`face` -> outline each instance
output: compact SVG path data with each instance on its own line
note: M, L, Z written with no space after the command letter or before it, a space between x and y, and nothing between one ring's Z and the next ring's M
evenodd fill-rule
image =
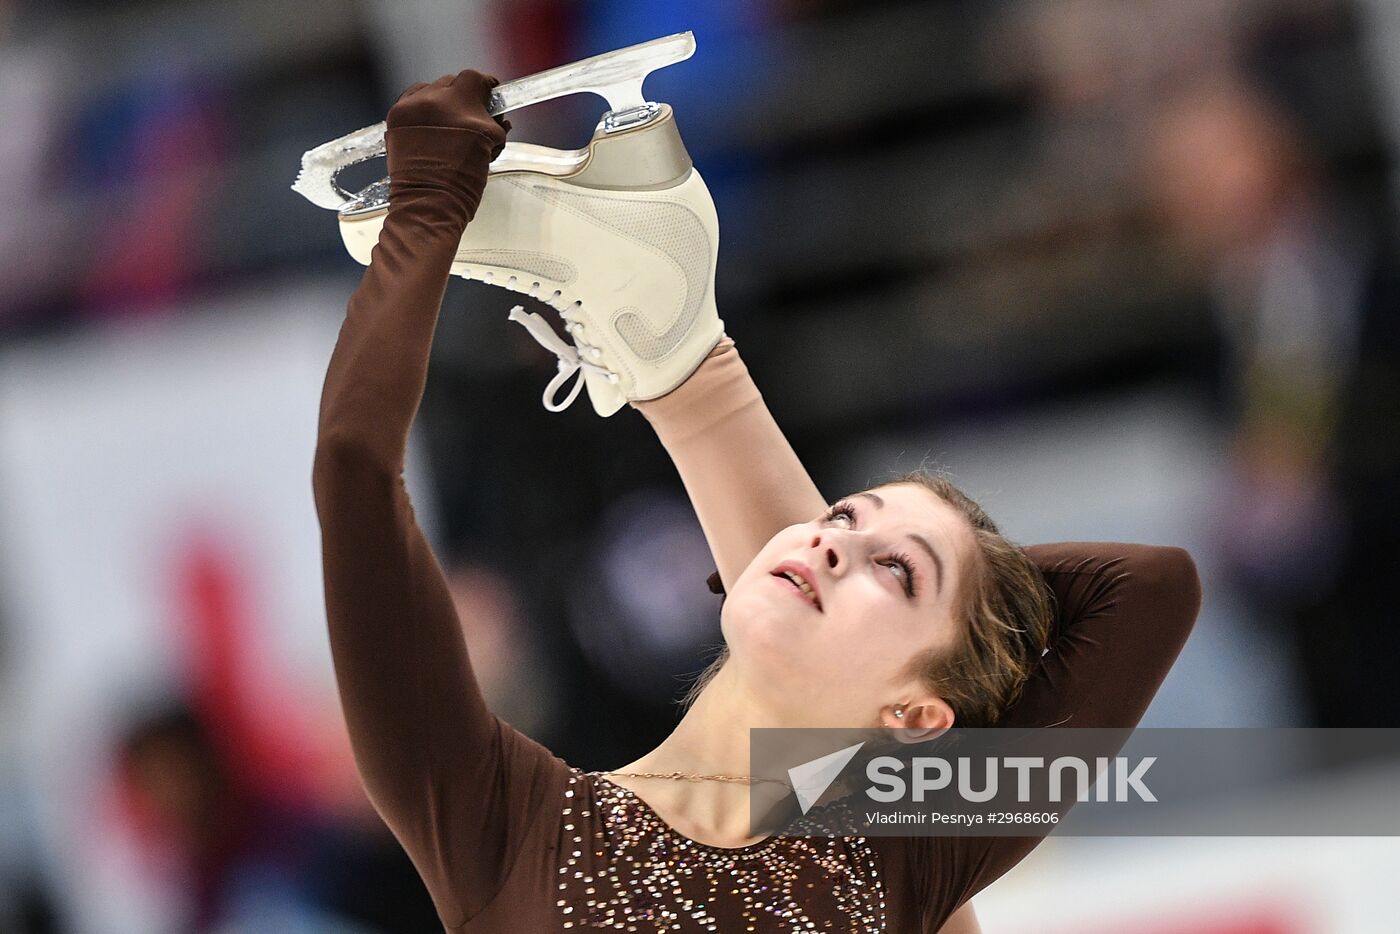
M834 503L830 511L776 533L729 589L722 611L722 627L736 673L770 705L782 711L784 722L794 726L866 726L887 718L880 713L893 705L918 703L928 692L903 674L913 658L924 650L948 650L955 642L953 598L975 544L966 521L936 494L913 484L897 484L851 495ZM781 571L796 571L815 593L807 594Z
M1260 102L1239 91L1226 89L1174 105L1155 117L1148 132L1147 165L1149 188L1169 225L1182 244L1211 262L1258 241L1275 222L1279 203L1285 192L1296 184L1290 164L1297 141L1284 122Z

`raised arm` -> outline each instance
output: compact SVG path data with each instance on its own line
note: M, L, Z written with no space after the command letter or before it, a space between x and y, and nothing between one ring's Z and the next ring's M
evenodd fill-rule
M1055 594L1057 609L1048 652L1019 699L1003 717L999 725L1011 727L1047 726L1124 728L1136 726L1183 646L1201 608L1203 589L1190 553L1179 547L1136 544L1071 542L1027 546L1027 550Z
M703 529L724 586L728 587L776 532L792 524L809 521L825 509L826 502L771 415L730 337L724 336L703 363L681 386L657 400L631 403L649 421L676 466Z
M1183 646L1201 608L1202 586L1189 552L1177 547L1119 543L1059 543L1026 548L1055 594L1057 609L1049 650L1018 701L1004 715L999 725L1010 727L1125 728L1136 726ZM917 871L932 880L927 928L936 929L951 911L1010 869L1038 844L1040 837L941 837L912 839Z
M436 320L456 247L482 196L489 162L504 144L505 131L483 108L495 79L466 71L409 90L390 111L386 138L391 182L390 210L360 285L352 297L327 372L321 405L313 484L321 530L327 615L335 673L357 765L369 796L422 875L445 926L455 928L481 908L502 886L529 811L501 799L507 793L529 795L540 780L532 744L489 713L472 671L458 618L437 562L417 524L402 477L408 431L421 400Z

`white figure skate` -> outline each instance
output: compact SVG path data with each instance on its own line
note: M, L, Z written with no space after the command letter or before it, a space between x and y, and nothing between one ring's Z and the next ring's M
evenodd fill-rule
M569 151L510 141L492 164L477 213L464 233L452 273L521 292L556 308L574 344L564 341L544 318L517 305L509 315L559 358L557 374L544 390L543 403L552 412L568 408L585 384L596 412L610 417L629 401L652 400L676 388L696 369L724 334L713 299L719 225L711 197L682 142L669 105L645 101L640 87L650 71L689 58L696 46L688 31L502 84L494 89L488 110L495 115L574 92L591 91L610 102L586 148ZM367 266L388 211L387 177L352 196L334 185L339 170L384 152L382 122L307 152L293 189L318 205L338 211L342 237L352 257ZM583 374L562 404L553 400L559 389L576 371Z

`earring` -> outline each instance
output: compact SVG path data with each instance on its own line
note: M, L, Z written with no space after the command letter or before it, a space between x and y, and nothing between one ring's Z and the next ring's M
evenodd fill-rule
M895 716L902 719L904 715L904 711L902 706L895 708L894 713Z

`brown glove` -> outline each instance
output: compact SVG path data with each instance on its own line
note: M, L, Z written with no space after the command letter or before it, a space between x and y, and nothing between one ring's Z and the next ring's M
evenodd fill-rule
M497 78L467 68L455 75L445 75L430 83L417 83L406 90L388 111L385 136L390 183L390 213L425 209L436 219L465 226L475 214L486 183L489 163L503 150L510 122L490 114L486 109L491 89L500 83Z

